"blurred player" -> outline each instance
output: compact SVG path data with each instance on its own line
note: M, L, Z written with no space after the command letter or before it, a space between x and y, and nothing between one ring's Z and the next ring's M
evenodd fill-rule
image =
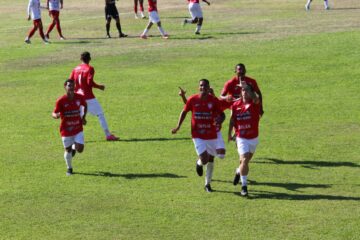
M240 63L235 66L235 71L236 75L231 79L226 82L222 91L220 95L220 98L225 100L231 103L241 98L241 92L240 81L244 81L247 84L251 86L253 90L257 93L260 99L261 104L261 108L260 113L262 116L264 112L263 110L262 103L262 94L257 84L256 80L246 76L246 68L244 64Z
M195 34L200 34L201 26L202 28L203 19L203 15L202 10L200 4L200 0L188 0L189 4L188 3L188 8L191 15L191 19L186 19L183 21L183 25L190 24L197 24L196 31L195 29ZM210 6L210 2L209 2L206 0L201 0L206 3Z
M49 26L47 31L45 35L46 38L49 39L49 35L55 25L58 32L59 36L61 40L65 40L64 36L62 35L62 31L61 29L59 16L60 14L60 9L63 9L63 0L47 0L47 8L49 11L49 16L52 17L52 22Z
M122 32L119 15L118 11L115 4L115 0L105 0L105 10L106 26L107 38L111 38L110 31L110 25L112 17L116 22L116 26L118 30L119 36L119 38L127 37L127 35Z
M183 110L179 117L178 123L176 128L172 129L172 133L175 135L180 128L188 112L192 111L191 128L192 137L197 154L199 158L196 163L196 171L199 176L203 176L203 165L207 165L205 181L205 190L208 192L212 192L211 184L214 166L214 157L216 153L217 136L216 123L221 124L225 118L224 112L221 112L219 100L215 97L209 94L210 88L209 80L203 79L199 80L199 94L192 95L187 100Z
M69 79L65 81L64 86L66 94L61 97L57 99L55 108L51 116L55 119L61 118L60 131L64 148L65 148L64 158L67 166L67 175L73 175L72 159L76 152L82 153L84 149L84 140L83 127L86 123L87 104L82 96L74 92L74 81ZM83 114L81 117L81 107L83 107Z
M138 3L139 5L140 11L140 15L142 19L146 18L146 16L144 14L144 6L143 4L144 0L134 0L134 8L135 18L138 19Z
M240 164L239 168L237 168L233 182L236 186L241 178L242 189L240 194L243 196L248 196L247 182L247 178L249 170L249 163L252 158L258 144L258 130L260 115L260 100L258 95L253 91L251 86L246 84L245 82L241 82L240 87L241 85L242 92L241 99L235 102L231 107L232 113L229 124L228 139L230 141L234 140L232 135L232 131L235 130L236 138L236 144L239 156Z
M307 2L305 6L305 10L307 11L310 10L310 7L312 0L307 0ZM324 8L325 10L329 10L330 9L328 4L328 0L324 0Z
M27 21L28 20L29 22L31 18L33 21L33 28L29 31L28 35L25 39L25 43L29 44L31 43L30 39L38 29L39 31L39 33L45 44L49 43L45 36L43 32L43 27L41 18L40 1L41 0L29 0L27 11L28 15Z
M157 24L159 30L162 36L162 38L166 39L169 37L162 27L161 24L160 18L157 11L157 0L148 0L148 4L149 4L148 8L149 16L149 22L147 26L143 32L140 36L140 38L145 39L147 39L147 34L153 24Z
M102 108L93 93L93 88L98 88L96 89L104 90L106 86L95 83L93 78L95 73L94 68L90 65L91 57L89 52L82 52L80 60L83 62L75 68L73 70L70 76L70 79L74 80L75 84L75 92L79 94L84 96L85 99L88 106L88 111L93 115L97 116L101 126L106 136L106 141L116 141L120 139L114 135L109 131L108 126Z

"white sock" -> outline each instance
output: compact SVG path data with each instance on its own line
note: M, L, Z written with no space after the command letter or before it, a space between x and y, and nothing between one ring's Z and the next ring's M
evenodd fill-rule
M241 180L242 186L247 186L247 176L241 176Z
M161 35L165 35L165 32L162 27L158 27L159 31L160 31Z
M202 166L203 166L202 162L199 158L197 161L197 165Z
M143 35L147 35L148 31L150 30L146 28L142 34Z
M207 166L206 171L205 181L205 185L210 184L212 179L213 172L214 166L214 162L208 162L206 166Z
M325 8L328 8L328 4L327 0L324 0L324 4Z
M236 174L240 174L240 168L236 168Z
M109 136L111 134L108 129L108 127L104 114L100 114L99 116L98 114L98 119L102 128L104 131L106 136Z
M310 4L312 0L308 0L306 4L308 6L310 6Z
M72 155L71 151L70 153L66 151L65 150L64 157L65 161L68 169L72 168Z
M141 17L144 17L144 13L142 11L141 13Z
M196 30L196 32L200 32L202 25L197 25Z

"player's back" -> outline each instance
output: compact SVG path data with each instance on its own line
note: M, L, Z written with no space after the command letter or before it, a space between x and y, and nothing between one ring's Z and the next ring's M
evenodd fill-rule
M75 92L81 95L83 95L86 100L95 98L95 96L92 91L93 85L94 68L88 64L83 63L79 65L72 71L70 78L71 79L75 81Z

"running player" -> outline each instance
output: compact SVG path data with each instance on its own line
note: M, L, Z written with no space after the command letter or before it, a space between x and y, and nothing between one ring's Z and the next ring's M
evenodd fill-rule
M38 29L39 31L39 33L42 39L46 44L50 42L45 38L45 36L43 32L43 27L41 18L40 1L41 0L29 0L27 11L28 12L28 16L27 20L30 21L31 18L33 21L33 28L29 31L28 35L25 39L25 43L29 44L31 43L30 39Z
M202 28L203 19L203 15L202 10L200 4L200 0L188 0L189 4L188 3L188 8L191 15L191 19L184 19L183 24L183 26L187 24L197 24L196 31L195 29L195 34L200 34L201 26ZM210 6L210 2L209 2L206 0L201 0L206 3Z
M49 11L49 16L52 17L52 22L49 26L47 31L45 35L46 38L49 39L49 35L55 25L58 32L59 36L61 40L65 40L64 36L62 35L62 31L61 29L59 16L60 14L60 9L63 9L63 0L47 0L47 8Z
M162 36L162 38L167 39L169 38L169 36L164 30L161 25L160 17L159 16L157 10L157 0L148 0L148 4L149 4L148 8L149 16L149 22L142 34L141 33L140 38L145 39L147 39L147 34L153 24L157 24L159 30Z

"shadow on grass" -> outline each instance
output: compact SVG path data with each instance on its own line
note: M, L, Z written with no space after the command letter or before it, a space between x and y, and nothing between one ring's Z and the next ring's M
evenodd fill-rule
M331 195L322 195L318 194L314 195L296 194L279 193L263 191L255 191L253 192L249 192L249 194L248 198L251 199L267 199L288 200L337 200L344 201L342 200L351 201L359 201L360 197L337 196ZM235 193L236 195L240 195L239 193Z
M354 7L351 7L347 8L331 8L331 11L342 10L342 11L345 10L356 10L360 9L360 8Z
M175 174L169 173L153 173L145 174L137 173L117 174L118 173L104 172L100 171L98 172L92 172L88 173L80 172L76 172L73 174L80 175L90 176L103 177L111 177L109 178L116 177L120 177L131 180L133 179L146 178L186 178L186 176L180 176Z
M324 161L318 160L320 161L312 160L284 160L273 158L258 158L256 159L263 160L267 160L265 161L256 161L255 159L254 163L273 164L283 164L292 165L297 164L295 165L300 165L305 168L326 167L360 167L360 165L357 164L352 162L345 162L341 161L335 162Z
M110 141L113 142L144 142L161 141L178 141L185 140L189 140L192 138L185 137L183 138L134 138L124 139L120 139L116 141ZM87 142L85 143L107 142L104 140L94 140L92 141L85 141Z

